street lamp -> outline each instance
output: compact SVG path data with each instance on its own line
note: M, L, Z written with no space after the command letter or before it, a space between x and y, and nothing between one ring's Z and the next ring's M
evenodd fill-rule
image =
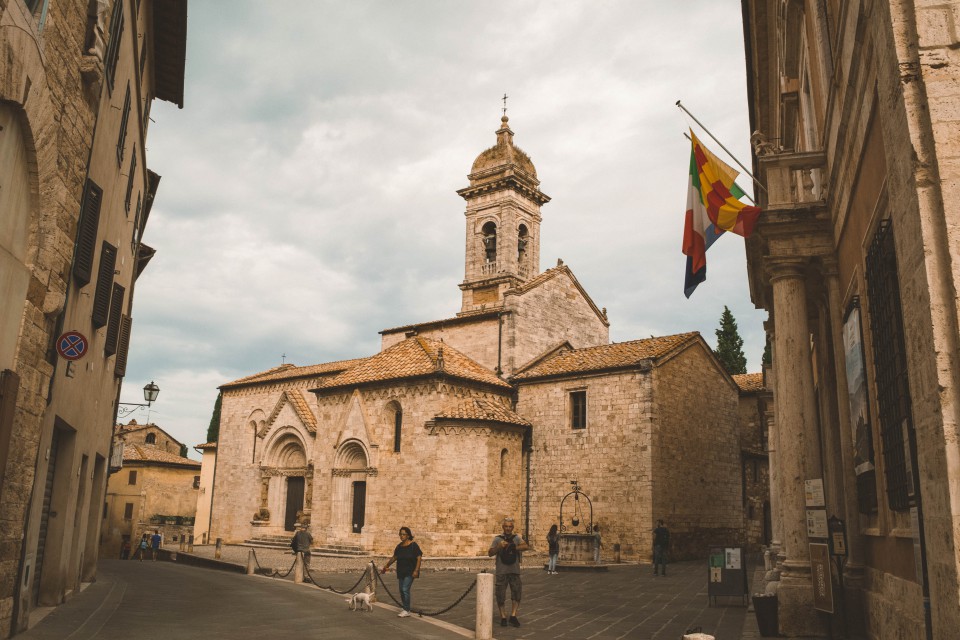
M153 401L157 399L160 389L152 380L151 382L143 387L144 398L147 403L126 403L118 402L118 417L125 417L140 407L150 407Z

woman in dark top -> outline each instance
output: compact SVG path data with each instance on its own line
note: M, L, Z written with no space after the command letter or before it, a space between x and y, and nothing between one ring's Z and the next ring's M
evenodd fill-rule
M406 617L410 616L411 601L410 592L413 580L419 577L422 558L422 552L418 545L413 540L413 535L410 529L405 526L399 529L400 542L396 547L391 558L387 562L381 570L381 574L386 573L391 565L395 562L403 610L397 616Z
M548 568L548 574L557 574L556 567L559 551L559 542L558 529L556 524L553 524L550 529L547 535L549 559Z

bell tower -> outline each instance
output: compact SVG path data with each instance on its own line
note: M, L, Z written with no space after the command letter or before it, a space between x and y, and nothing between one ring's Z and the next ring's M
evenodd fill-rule
M466 200L465 279L460 285L463 295L461 313L498 307L503 304L503 293L535 277L539 272L541 206L550 200L540 189L535 167L527 154L513 144L513 133L504 114L496 134L497 143L477 157L468 176L470 185L456 192Z

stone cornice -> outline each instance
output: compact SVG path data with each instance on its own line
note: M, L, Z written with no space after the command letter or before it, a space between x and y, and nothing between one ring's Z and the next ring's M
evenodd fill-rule
M519 176L513 175L508 175L499 179L458 190L457 194L468 200L487 193L505 190L512 190L541 205L549 202L551 198Z

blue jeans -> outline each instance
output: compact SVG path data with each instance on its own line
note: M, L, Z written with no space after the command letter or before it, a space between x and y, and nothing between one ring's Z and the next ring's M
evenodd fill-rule
M556 565L558 558L558 553L551 553L549 556L548 571L556 571Z
M408 576L398 577L402 607L404 610L409 612L411 607L411 587L414 579L412 575L406 575Z
M653 561L655 574L658 570L658 567L662 567L665 574L666 566L666 551L665 547L659 545L655 545L654 548Z

